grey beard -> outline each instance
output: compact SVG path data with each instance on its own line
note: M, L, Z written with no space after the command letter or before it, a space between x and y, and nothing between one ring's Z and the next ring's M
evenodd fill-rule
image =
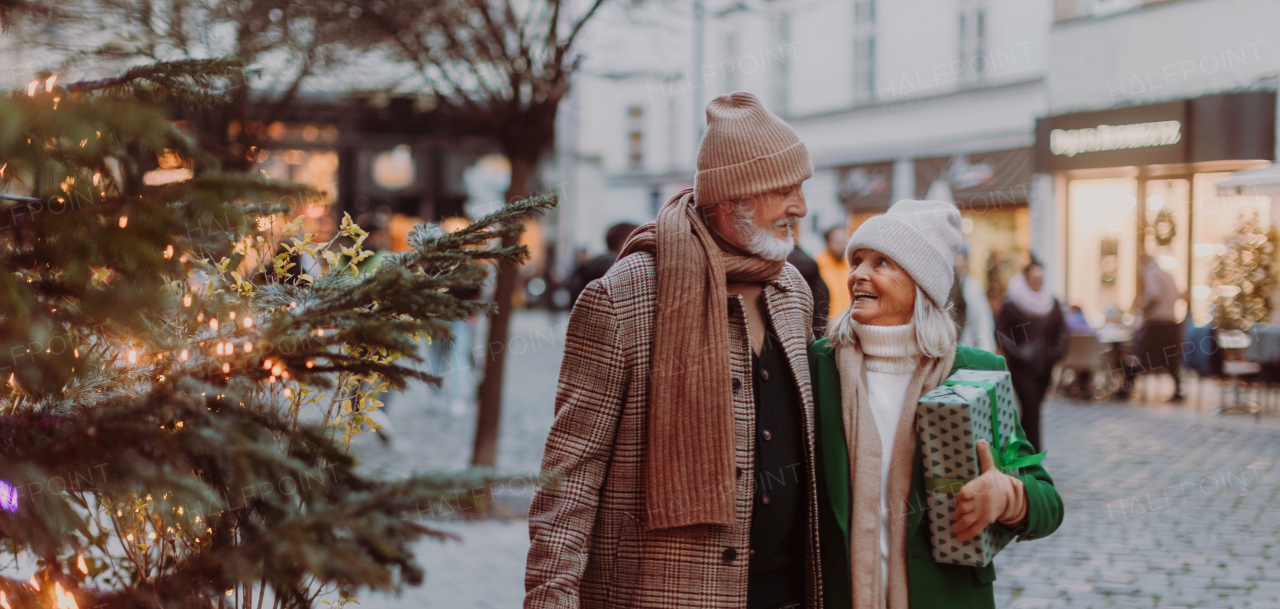
M739 233L748 237L748 241L742 246L750 253L760 258L771 261L785 261L794 248L794 222L787 222L787 235L783 238L778 238L773 235L771 229L762 228L755 223L747 213L734 209L733 219Z

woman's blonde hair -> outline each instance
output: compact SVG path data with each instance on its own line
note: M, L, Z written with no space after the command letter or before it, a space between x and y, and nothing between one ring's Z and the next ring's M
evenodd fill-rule
M919 285L915 286L916 296L912 318L918 348L923 355L934 358L942 357L955 350L957 342L958 329L952 318L920 289ZM852 305L828 322L827 333L831 345L837 347L854 345L857 341L856 330L858 323L852 319Z

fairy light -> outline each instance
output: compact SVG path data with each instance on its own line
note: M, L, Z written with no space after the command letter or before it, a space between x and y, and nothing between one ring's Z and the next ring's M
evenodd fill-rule
M270 370L273 366L272 361L269 359L265 359L263 365L264 369Z
M219 327L218 320L214 318L210 320L210 324L209 324L212 331L217 332Z
M7 595L4 591L0 591L0 609L12 609L7 599Z
M197 316L197 322L202 323L203 323L204 319L204 315L203 312L199 312Z
M47 93L52 92L52 90L57 78L57 74L53 74L45 81L44 88Z
M181 352L179 357L181 361L187 361L189 356L188 350L184 349Z
M33 587L36 591L40 591L41 587L39 583L34 574L30 578L30 582Z
M271 371L273 376L279 376L282 372L282 368L278 365L276 365L272 367Z
M284 397L288 398L292 397L292 393L291 389L287 388L285 388L283 392Z
M229 373L230 371L230 364L228 363L224 363L222 367L223 374L224 373Z
M219 342L216 346L216 354L220 356L224 355L224 350L223 343Z
M296 301L291 301L291 302L289 306L290 309L297 308L297 304Z
M253 326L253 319L250 317L246 317L243 322L243 326L246 328L249 328Z
M33 97L36 91L39 84L39 80L35 80L28 84L27 93L29 97Z
M189 293L183 296L183 307L190 307L192 304L192 297Z
M121 216L118 223L119 227L123 229L127 226L128 222L128 217L126 216Z
M100 182L101 178L101 172L97 172L93 175L92 182L92 186L98 186Z
M322 337L324 336L324 330L322 329L317 329L317 333L316 331L317 336Z
M230 311L229 314L229 319L231 320L235 320L236 316L236 315L235 311Z
M132 364L137 362L137 353L135 349L130 349L127 358L129 363Z
M168 245L164 251L164 259L171 259L174 253L174 249L172 245Z
M74 348L76 349L73 349L73 354L75 358L79 358L78 348Z
M245 342L243 346L243 349L245 353L250 353L252 350L252 343L250 342Z
M88 575L88 569L83 555L79 555L77 562L77 568L84 574Z
M79 609L73 595L70 592L64 591L60 583L55 583L54 595L56 603L57 609Z
M314 361L309 359L306 363L306 367L309 369L314 367Z

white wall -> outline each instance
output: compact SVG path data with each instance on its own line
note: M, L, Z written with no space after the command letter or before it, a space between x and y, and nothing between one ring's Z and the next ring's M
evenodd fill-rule
M1067 23L1054 27L1049 38L1050 105L1053 113L1194 97L1206 93L1247 86L1269 78L1273 86L1280 73L1280 38L1275 35L1280 22L1280 3L1273 0L1184 0L1106 18Z

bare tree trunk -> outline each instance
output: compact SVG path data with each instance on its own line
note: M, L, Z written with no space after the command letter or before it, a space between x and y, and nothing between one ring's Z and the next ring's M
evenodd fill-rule
M495 467L500 424L506 351L509 335L512 300L516 287L520 267L512 263L499 264L495 294L498 311L491 317L488 338L485 344L485 368L478 390L478 411L471 466ZM523 158L511 158L511 180L505 195L507 203L527 197L536 161ZM502 246L509 247L518 244L519 236L504 238Z

